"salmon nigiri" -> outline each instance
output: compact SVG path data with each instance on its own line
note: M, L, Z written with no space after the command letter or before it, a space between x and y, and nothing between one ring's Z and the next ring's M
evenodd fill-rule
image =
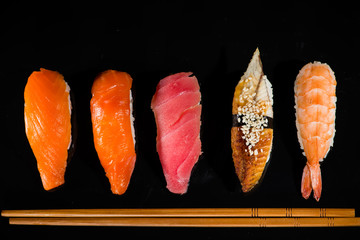
M131 93L132 79L129 74L113 70L109 70L100 74L95 80L92 87L91 114L95 148L101 163L109 180L111 187L111 191L115 194L121 195L126 191L134 168L136 159L135 146L135 138L133 125L132 108L132 98Z
M321 177L320 164L326 156L330 148L333 144L333 140L335 132L336 88L337 84L334 73L328 65L318 62L314 62L306 65L301 69L296 79L294 88L295 92L296 125L298 132L298 139L307 159L307 162L303 171L301 187L302 196L306 199L310 196L312 189L314 192L314 198L319 201L322 189L322 181Z
M29 77L24 92L24 114L26 135L37 161L38 170L39 170L43 186L45 190L51 190L65 183L64 177L67 164L68 152L71 142L71 114L70 89L63 77L60 73L41 68L40 71L34 71Z

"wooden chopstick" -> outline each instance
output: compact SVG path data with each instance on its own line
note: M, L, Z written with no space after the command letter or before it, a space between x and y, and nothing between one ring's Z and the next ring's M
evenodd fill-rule
M165 218L161 217L155 218L139 217L116 217L96 218L92 217L72 218L65 217L65 218L54 217L50 218L45 217L41 218L10 218L8 223L18 225L41 225L64 226L126 226L149 227L355 227L360 226L360 218L353 217L341 218L326 217L308 218L292 218L288 217L282 218L206 218L201 217L197 218L181 217Z
M158 208L154 209L50 209L28 210L3 210L0 214L4 217L9 217L9 224L20 225L45 225L68 226L128 226L151 227L335 227L360 226L360 218L355 217L355 209L329 208L183 208Z
M2 210L1 215L5 217L59 217L64 218L85 217L89 218L122 217L145 217L149 218L162 217L355 217L355 209L345 208L163 208L165 209L157 208L155 209L60 209L26 210Z

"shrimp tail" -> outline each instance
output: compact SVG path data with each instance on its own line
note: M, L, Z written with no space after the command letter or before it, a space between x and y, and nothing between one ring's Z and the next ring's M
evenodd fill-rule
M313 189L314 191L314 197L318 202L320 199L322 188L322 182L321 175L320 164L311 165L307 163L303 171L302 181L301 186L301 191L302 195L306 200L310 195Z
M314 193L314 197L318 202L320 199L322 188L322 180L321 175L320 164L315 164L317 165L310 166L311 180L312 189L313 189Z
M308 199L312 191L311 184L311 180L310 171L308 165L305 165L305 167L303 171L301 186L301 190L302 196L306 199Z

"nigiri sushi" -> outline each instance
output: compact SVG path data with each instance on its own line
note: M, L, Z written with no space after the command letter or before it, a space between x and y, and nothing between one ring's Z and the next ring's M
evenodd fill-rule
M34 71L29 77L24 92L24 115L26 135L36 159L43 186L45 190L51 190L65 183L64 177L67 164L68 154L72 139L71 130L71 113L70 88L61 74L55 71L47 70L41 67L40 71Z
M246 193L252 190L259 182L264 173L265 166L269 160L272 147L273 137L273 130L272 126L273 112L272 108L273 102L272 88L271 84L263 72L262 65L260 58L260 51L256 49L246 71L236 86L234 95L232 108L233 120L233 125L231 131L231 137L232 155L236 173L240 181L242 187L242 191Z
M201 153L200 129L201 121L201 107L200 102L201 98L200 89L197 79L191 72L184 72L171 75L161 80L158 84L154 95L151 102L151 107L154 113L157 129L157 142L156 146L163 170L164 175L167 183L167 187L170 192L178 194L183 194L187 192L191 172Z
M320 164L326 156L332 146L335 133L336 88L337 83L335 79L335 75L330 66L324 63L314 62L305 65L300 71L296 78L294 89L295 93L296 124L297 130L297 134L300 145L303 150L307 160L303 173L301 185L301 190L302 196L307 200L313 189L314 193L314 198L319 201L322 189L322 181L321 177Z
M132 77L127 73L113 70L109 70L100 74L95 80L92 87L92 96L90 104L91 108L91 115L93 131L94 145L101 163L110 182L112 193L121 195L127 190L135 164L136 159L135 146L135 133L133 123L134 119L132 113L132 95L131 91L132 83Z

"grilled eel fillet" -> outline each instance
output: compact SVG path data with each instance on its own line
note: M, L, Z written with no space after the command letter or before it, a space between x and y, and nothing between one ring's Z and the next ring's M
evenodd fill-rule
M235 89L232 111L233 117L233 125L231 131L231 143L233 154L232 153L236 173L241 183L243 192L249 192L257 185L263 174L267 162L268 162L272 146L273 134L272 122L273 114L272 105L273 105L271 84L263 73L259 50L256 49L247 70L241 78Z

